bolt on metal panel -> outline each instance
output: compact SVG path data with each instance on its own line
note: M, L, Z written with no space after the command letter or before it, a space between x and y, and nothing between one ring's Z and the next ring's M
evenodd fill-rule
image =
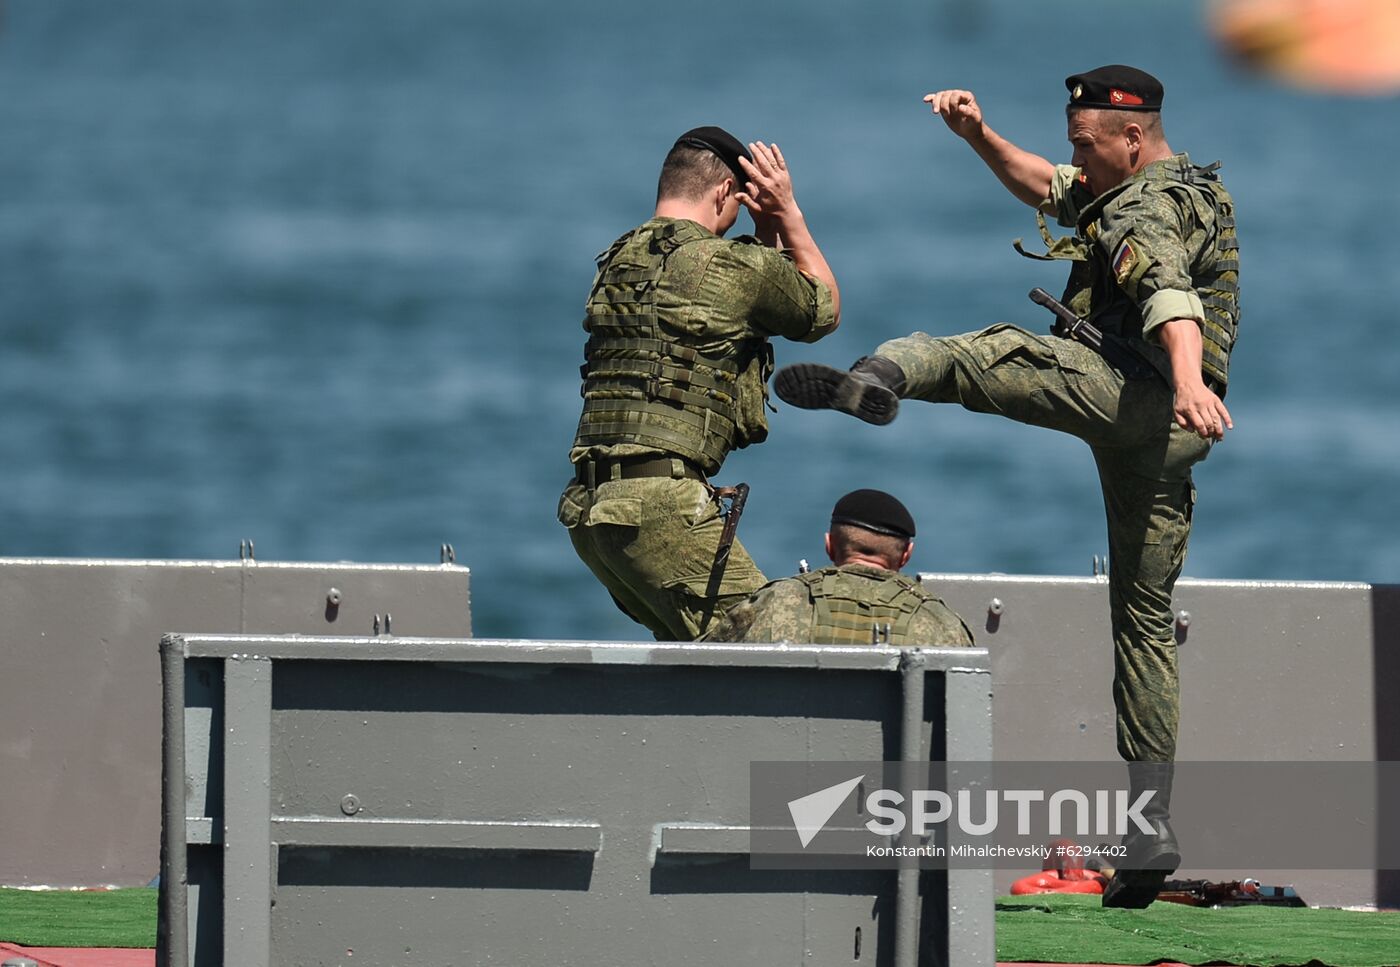
M748 862L749 762L942 756L948 749L990 755L990 689L986 653L975 649L911 651L874 647L663 644L173 635L164 640L167 727L161 964L326 964L346 961L612 965L653 962L660 950L674 966L801 960L898 965L991 963L991 880L912 871L752 870ZM185 666L213 662L223 666L223 762L188 727ZM211 787L200 771L224 772L224 802L213 816L190 793ZM949 933L950 907L972 927Z

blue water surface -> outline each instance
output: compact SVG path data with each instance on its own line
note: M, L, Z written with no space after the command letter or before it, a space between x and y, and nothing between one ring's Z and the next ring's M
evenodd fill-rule
M1197 472L1200 500L1187 573L1198 577L1399 581L1396 296L1387 284L1400 257L1395 98L1354 100L1292 91L1232 68L1205 35L1202 9L1174 2L1048 4L1018 0L712 2L707 4L319 0L6 4L0 29L0 391L0 555L230 558L251 537L262 559L430 562L446 540L472 569L475 631L494 636L643 638L579 564L553 514L577 413L582 307L595 253L651 212L658 161L679 131L708 122L783 145L802 206L842 285L844 325L820 345L779 345L779 362L814 359L843 365L894 334L961 332L1001 320L1046 327L1025 291L1062 284L1063 269L1017 258L1009 240L1036 234L1033 220L919 101L926 91L956 85L976 90L992 125L1025 147L1065 161L1062 77L1105 62L1135 62L1165 79L1168 138L1201 162L1221 159L1240 212L1245 313L1228 402L1238 427ZM1079 441L958 410L914 404L884 430L831 414L780 409L768 444L734 455L720 481L753 485L741 536L770 576L818 559L833 498L857 486L880 486L902 496L921 524L914 568L1084 575L1106 544L1093 465Z

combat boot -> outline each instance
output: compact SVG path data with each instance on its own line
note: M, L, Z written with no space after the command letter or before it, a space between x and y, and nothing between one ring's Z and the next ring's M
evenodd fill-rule
M1134 803L1144 791L1155 790L1154 797L1141 809L1141 816L1157 831L1157 835L1146 834L1134 827L1124 838L1125 854L1104 891L1102 906L1137 909L1146 908L1157 898L1167 877L1177 869L1181 861L1178 843L1169 821L1174 766L1173 762L1129 762L1128 766L1130 783L1129 800Z
M897 414L900 395L906 387L906 377L901 368L891 360L880 356L867 356L860 359L847 371L817 363L800 363L784 367L775 375L774 388L778 397L789 404L806 409L835 409L855 416L871 424L882 425L890 423Z

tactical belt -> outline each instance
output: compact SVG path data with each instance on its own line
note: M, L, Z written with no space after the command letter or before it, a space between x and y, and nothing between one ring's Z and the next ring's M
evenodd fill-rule
M595 487L597 483L613 480L653 477L679 478L704 480L705 476L698 467L681 457L639 457L592 460L584 460L576 465L575 481L586 486ZM677 466L680 472L676 473Z

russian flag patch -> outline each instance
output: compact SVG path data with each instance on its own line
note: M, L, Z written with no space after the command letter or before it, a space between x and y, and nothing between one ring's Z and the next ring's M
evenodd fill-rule
M1122 285L1131 275L1138 262L1138 256L1129 240L1125 239L1117 248L1111 260L1112 271L1118 284Z

